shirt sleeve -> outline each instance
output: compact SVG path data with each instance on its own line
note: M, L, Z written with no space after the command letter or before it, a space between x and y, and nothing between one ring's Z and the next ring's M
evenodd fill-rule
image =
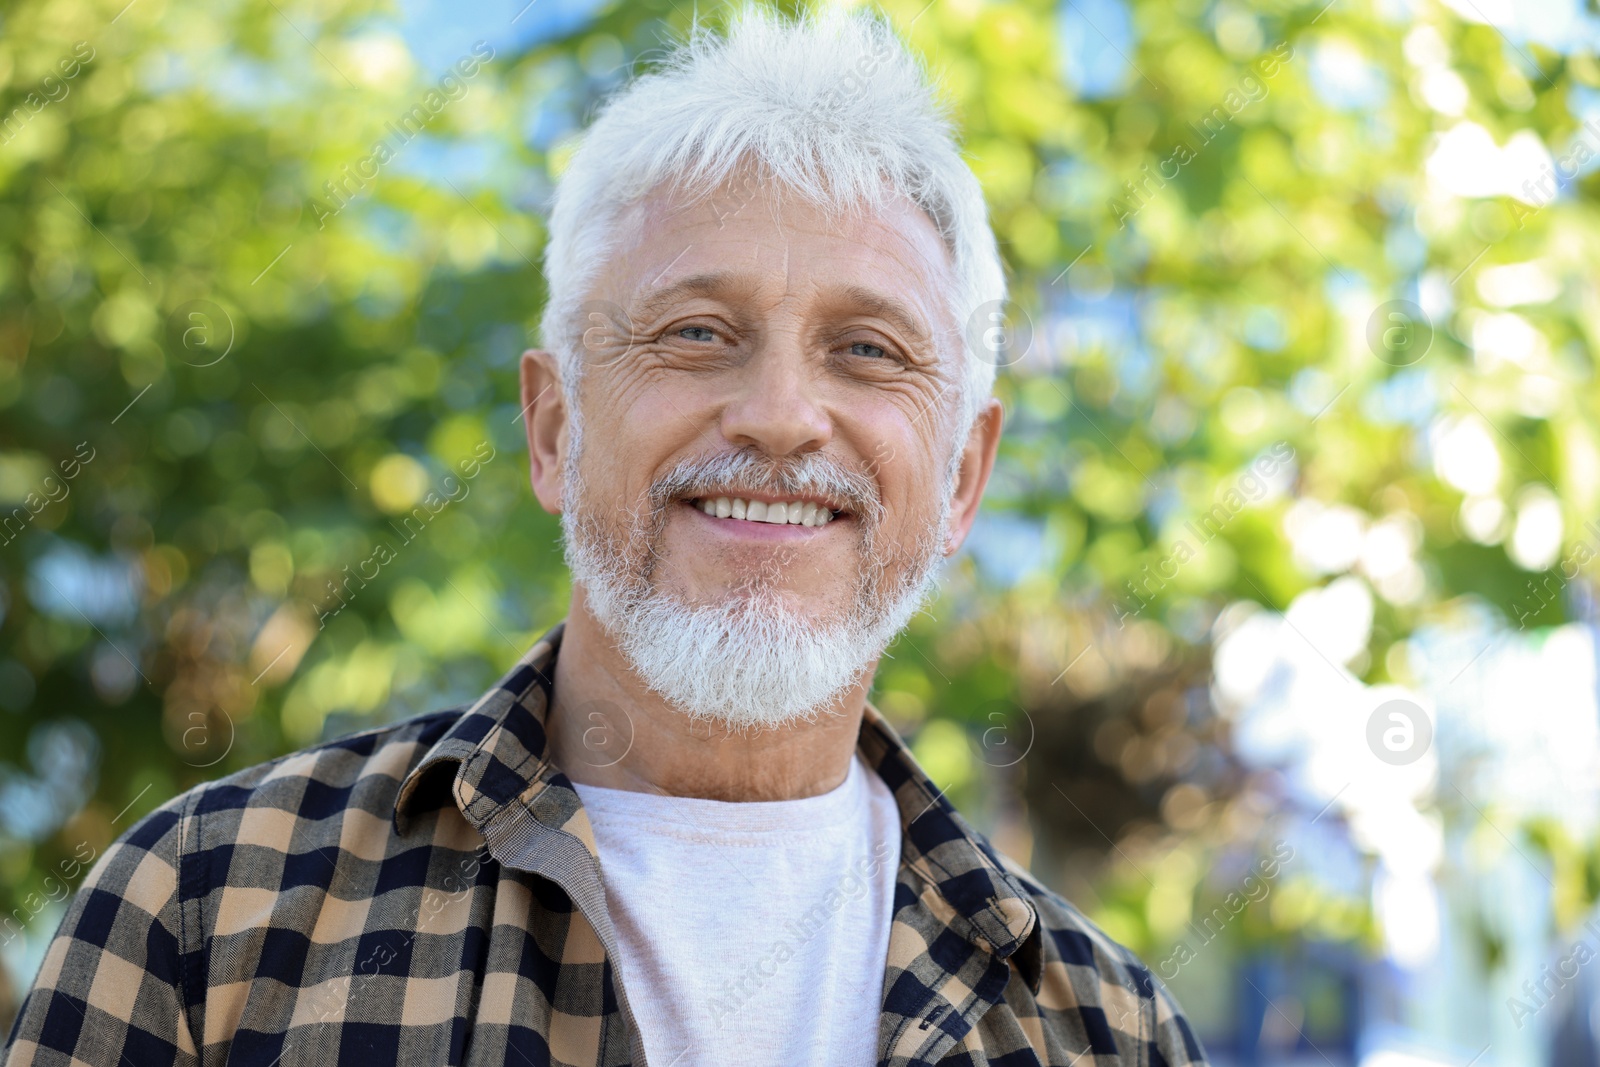
M185 794L150 812L107 849L86 874L44 956L42 966L12 1028L3 1062L9 1067L72 1065L88 1067L194 1067L199 1063L182 984L182 933L179 892L179 863Z
M1152 1067L1207 1067L1209 1061L1189 1022L1174 998L1161 981L1152 974L1150 979L1154 988L1154 1031L1151 1054L1147 1060Z

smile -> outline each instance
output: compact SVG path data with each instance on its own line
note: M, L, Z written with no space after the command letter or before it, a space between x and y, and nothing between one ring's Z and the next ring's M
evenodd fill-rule
M688 501L692 506L713 517L747 522L812 527L824 525L844 513L837 513L824 503L812 500L767 501L727 496L707 497Z

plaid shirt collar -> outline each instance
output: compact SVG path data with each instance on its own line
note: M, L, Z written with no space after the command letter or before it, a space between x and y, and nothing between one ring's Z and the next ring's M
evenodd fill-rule
M564 623L558 623L460 717L403 781L392 814L395 832L405 836L413 812L444 804L447 794L497 856L537 836L549 842L548 831L559 831L581 843L593 865L558 860L542 873L570 876L598 865L599 856L591 825L571 781L548 757L545 723ZM933 899L919 893L939 922L984 955L1013 960L1033 993L1038 994L1042 976L1039 917L1030 896L1003 864L987 841L976 834L917 763L906 745L871 703L866 705L856 750L882 777L900 809L903 841L899 880L914 872L918 889L931 886Z
M647 1064L640 1025L629 1004L592 829L573 784L548 760L544 724L561 630L558 626L469 709L451 709L327 742L189 790L159 806L113 844L87 874L49 948L4 1053L6 1064L171 1067L232 1062L296 1064L379 1059L488 1066L520 1061L606 1067ZM1173 999L1138 960L994 849L951 808L875 710L866 708L857 750L893 792L903 831L884 969L876 1048L879 1067L1106 1064L1184 1067L1205 1063L1204 1053Z

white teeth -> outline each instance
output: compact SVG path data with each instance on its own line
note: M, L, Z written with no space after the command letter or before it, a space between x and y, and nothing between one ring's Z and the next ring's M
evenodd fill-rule
M787 524L807 526L821 526L832 520L833 514L827 507L810 501L774 502L754 501L721 496L713 498L703 498L696 506L709 515L720 518L728 518L777 524Z

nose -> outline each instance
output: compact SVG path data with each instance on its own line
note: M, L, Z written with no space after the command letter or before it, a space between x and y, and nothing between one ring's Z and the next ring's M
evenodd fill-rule
M797 339L782 336L762 345L741 368L736 396L723 408L719 426L726 441L736 446L755 446L774 457L821 450L831 440L831 420L818 399L815 372Z

